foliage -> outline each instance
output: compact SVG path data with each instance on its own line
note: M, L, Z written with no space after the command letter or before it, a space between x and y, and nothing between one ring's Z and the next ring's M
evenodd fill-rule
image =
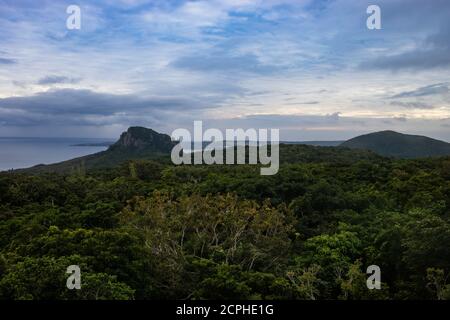
M450 243L450 158L411 160L386 159L364 151L303 146L283 146L281 155L282 163L277 176L260 176L258 166L245 165L235 166L172 166L165 159L133 160L108 168L77 170L62 174L0 173L0 299L7 299L280 299L449 299ZM373 263L381 267L382 290L367 290L365 269ZM66 289L66 268L74 263L82 269L82 290Z

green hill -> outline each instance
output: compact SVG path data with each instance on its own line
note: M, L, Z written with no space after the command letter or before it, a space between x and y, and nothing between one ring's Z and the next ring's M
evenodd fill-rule
M363 149L372 151L381 155L399 158L419 158L450 155L450 144L442 141L423 136L403 134L393 131L382 131L359 136L351 139L341 144L340 146L355 149Z

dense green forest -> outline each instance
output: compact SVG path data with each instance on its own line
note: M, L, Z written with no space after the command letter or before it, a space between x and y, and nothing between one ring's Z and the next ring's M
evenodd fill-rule
M173 166L168 159L128 161L112 168L73 171L65 174L47 173L38 174L7 172L0 174L0 299L450 299L450 158L407 160L384 158L371 153L340 148L292 146L282 147L280 171L274 176L260 176L258 167L253 165L205 166ZM66 267L73 264L80 265L82 272L82 290L66 289ZM366 267L373 264L381 267L382 290L368 290L366 284Z

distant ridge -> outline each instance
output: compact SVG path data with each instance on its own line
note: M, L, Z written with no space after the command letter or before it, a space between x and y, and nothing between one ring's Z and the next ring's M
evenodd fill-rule
M114 167L130 160L155 160L164 163L171 164L170 153L177 142L171 140L170 136L166 134L162 134L150 129L142 127L130 127L127 131L122 133L119 139L114 143L105 151L53 164L45 165L38 165L30 168L13 170L19 172L34 174L47 173L82 174L91 169L101 169ZM351 150L334 146L323 146L331 144L336 145L336 141L331 142L321 141L303 142L289 143L281 142L280 147L280 161L283 163L296 163L325 162L329 161L333 162L346 163L362 160L368 160L379 159L379 156L370 151L362 150Z
M314 146L325 146L323 147L332 146L337 146L341 145L341 144L346 141L340 140L324 141L318 140L316 141L280 141L280 143L289 144L300 144Z
M118 141L113 144L105 151L49 165L38 165L30 168L15 170L17 172L41 173L50 172L68 173L75 172L83 172L90 169L113 167L122 163L128 160L153 159L160 159L169 156L171 150L175 144L171 139L169 135L159 133L153 130L142 127L130 127L127 131L122 133Z
M328 161L346 163L361 160L374 160L381 156L386 156L402 158L414 158L450 155L450 144L445 142L422 136L407 135L392 131L383 131L356 137L342 143L338 146L329 146L329 144L337 144L337 141L284 142L280 143L280 162L285 163L308 162L319 162ZM130 160L155 160L170 163L170 154L172 149L177 142L172 141L170 136L142 127L130 127L127 131L122 133L119 139L105 151L49 165L38 165L30 168L14 170L14 172L37 173L82 173L92 169L100 169L114 167Z
M404 134L387 130L363 135L356 137L344 142L339 146L355 149L364 149L372 151L383 156L387 156L399 158L420 158L450 155L450 143L434 139L424 136Z

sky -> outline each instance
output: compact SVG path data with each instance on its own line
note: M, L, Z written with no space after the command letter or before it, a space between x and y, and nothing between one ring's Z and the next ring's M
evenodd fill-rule
M210 0L186 1L104 0L94 1L0 0L0 136L53 137L94 137L115 138L130 126L143 126L169 134L177 128L193 129L193 120L203 120L205 128L280 128L280 140L344 140L360 134L383 130L393 130L405 133L425 135L450 142L450 0L316 0ZM71 30L66 27L66 8L75 4L81 9L81 30ZM368 5L377 4L381 10L381 30L369 30L366 25Z

